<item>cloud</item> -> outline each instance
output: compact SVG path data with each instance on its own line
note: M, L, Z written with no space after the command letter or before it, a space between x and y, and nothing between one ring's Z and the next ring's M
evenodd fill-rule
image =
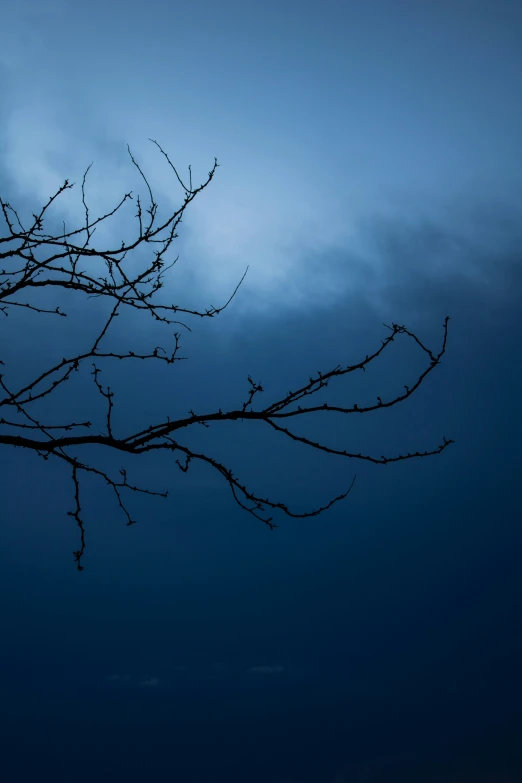
M249 153L244 149L225 165L209 188L188 209L173 255L180 253L180 264L165 277L167 299L174 287L180 300L190 298L188 305L198 307L225 302L249 264L248 274L230 312L239 317L249 314L310 307L319 302L329 307L351 296L366 296L379 306L386 302L398 279L420 286L459 277L471 284L499 289L509 271L497 259L520 233L520 197L493 194L480 200L477 194L419 199L419 205L398 198L390 208L380 202L356 204L346 190L324 194L317 184L286 168L281 171L270 161L257 161L245 182L241 157ZM0 134L0 174L9 181L2 187L17 206L29 212L44 202L68 176L77 186L65 193L51 213L55 219L76 227L84 220L79 183L88 164L95 161L87 182L87 199L93 216L113 208L128 190L146 197L146 188L127 156L123 131L114 126L101 136L97 117L92 126L78 127L62 106L42 99L37 109L38 123L34 123L34 104L10 106ZM147 141L145 130L132 144L134 154L147 175L163 212L180 207L181 192L159 151ZM135 236L135 201L129 201L116 216L97 227L96 246ZM182 167L189 153L168 134L157 133L158 139ZM128 258L133 269L142 267L142 259L132 253ZM206 161L205 144L196 153Z
M140 685L144 687L154 687L158 686L160 682L159 678L155 677L150 677L140 682Z
M112 674L107 677L107 680L111 682L125 683L129 683L133 679L133 686L137 681L128 674L117 674ZM154 676L150 676L143 679L138 682L139 686L144 687L154 687L158 686L160 682L159 678ZM181 667L175 667L175 670L179 671Z
M181 196L173 173L159 152L146 141L150 134L158 139L185 176L187 163L194 164L195 182L205 176L216 154L222 166L211 186L189 209L174 253L182 252L176 275L166 277L166 287L177 296L193 290L213 304L228 297L248 263L251 267L235 306L236 312L272 312L276 309L305 308L321 300L329 306L350 292L378 288L389 276L388 258L381 252L367 253L360 248L359 223L370 211L389 208L411 216L421 202L430 212L438 209L436 202L456 194L464 202L477 201L479 189L469 183L484 180L482 192L503 194L517 171L518 144L505 143L505 159L491 143L489 121L477 104L464 118L455 107L452 130L435 136L427 114L412 130L410 112L418 115L416 99L408 98L390 127L387 98L369 111L366 89L339 103L337 92L320 90L320 105L338 108L337 122L324 124L325 111L312 112L308 96L300 114L287 100L288 84L274 88L270 71L249 96L249 108L246 112L242 84L257 77L257 57L252 55L238 81L233 52L243 36L231 36L228 56L222 57L219 34L207 44L206 57L191 66L191 80L177 85L175 104L162 99L171 89L169 74L179 58L190 57L192 35L181 36L174 53L168 54L168 33L159 31L163 46L156 40L144 41L139 23L130 23L122 40L120 15L116 8L105 9L103 30L97 29L96 14L69 13L67 0L49 0L43 5L32 0L20 0L7 6L6 29L11 30L0 51L0 66L6 73L0 141L0 167L29 199L46 200L66 176L79 184L57 211L69 221L84 214L78 192L83 171L92 160L96 161L88 183L88 200L94 216L115 203L128 190L147 192L126 156L125 144L128 140L148 177L162 209L179 205ZM519 115L493 115L506 131L506 140L516 139ZM197 12L185 12L179 24L192 31L201 25ZM228 36L232 17L220 11L215 20ZM77 50L90 52L93 35L97 40L96 58L76 57ZM128 203L124 227L134 226L135 203ZM417 245L417 263L426 268L426 244ZM505 94L516 94L517 85L510 71ZM33 88L35 71L46 87L39 96ZM437 238L425 230L416 237L433 245ZM447 94L435 89L430 111ZM315 36L313 26L302 28L303 41ZM487 88L483 99L497 101L498 95ZM503 47L494 65L503 73ZM221 93L222 79L238 88ZM136 112L135 93L142 94L141 111ZM453 249L444 247L439 258L449 258ZM118 225L112 222L112 235L121 240ZM265 110L281 101L284 111ZM462 127L473 128L474 145ZM207 63L219 57L219 67L209 69ZM191 116L189 124L176 121L184 114ZM97 240L103 238L104 224L97 227ZM133 58L133 45L146 55ZM439 260L430 258L430 275ZM497 153L484 160L484 152L492 149ZM463 86L471 74L461 73ZM495 175L487 185L492 164ZM377 95L385 88L379 80Z
M257 665L259 666L254 666L247 670L249 673L260 674L268 674L281 673L284 671L284 667L280 665Z

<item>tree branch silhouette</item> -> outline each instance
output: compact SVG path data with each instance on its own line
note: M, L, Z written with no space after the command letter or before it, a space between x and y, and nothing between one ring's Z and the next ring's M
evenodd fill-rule
M127 192L113 209L92 220L86 198L86 182L92 163L86 170L80 187L84 221L80 228L59 234L46 232L50 208L73 184L66 180L25 227L13 206L0 198L0 206L7 232L0 240L0 309L7 317L11 307L25 308L39 314L67 316L58 306L51 310L16 298L40 288L58 288L112 301L112 308L89 350L65 357L18 388L13 388L0 373L0 386L4 394L0 404L8 418L0 417L0 445L33 450L46 461L50 456L66 463L72 475L74 506L68 513L79 527L80 547L73 553L78 570L83 570L82 559L86 546L80 480L82 474L90 473L104 480L112 490L128 525L135 523L123 500L128 491L167 497L167 491L157 492L129 483L124 467L116 479L72 453L88 445L132 455L164 450L177 455L176 464L186 474L194 461L210 465L227 482L235 502L247 513L274 529L273 512L297 518L317 516L345 498L353 487L355 475L345 491L318 508L298 513L282 502L259 495L240 481L228 467L209 455L187 447L181 440L184 431L198 424L207 427L223 421L245 422L259 421L283 436L316 450L350 459L383 464L439 454L454 441L444 438L436 448L389 456L377 456L340 450L298 434L290 427L313 414L361 414L395 406L409 398L440 362L446 350L449 318L444 321L442 345L435 353L404 325L384 324L386 335L377 349L357 363L319 372L298 388L264 406L253 407L266 390L249 375L247 399L238 407L199 414L190 411L188 417L157 422L137 432L116 432L113 421L114 391L103 385L97 359L159 361L171 365L180 360L180 332L174 332L174 346L169 352L159 346L147 353L104 351L102 344L123 307L146 311L156 321L190 328L176 316L210 318L220 314L231 303L243 281L248 268L224 305L199 310L157 303L154 295L162 288L164 276L178 258L167 265L166 258L188 205L211 183L218 166L216 159L204 182L193 189L191 167L187 185L159 143L151 139L166 160L184 194L182 204L165 220L159 221L157 203L147 177L128 147L129 157L145 185L149 199L145 208L139 195L135 198L137 235L130 241L101 250L91 244L97 228L115 215L135 197ZM377 396L377 403L366 407L314 404L313 395L327 388L331 381L365 369L383 354L396 338L411 339L426 357L426 366L411 386L404 386L405 392L388 400ZM90 435L91 421L79 421L44 423L33 412L35 403L53 393L89 362L95 387L106 404L105 433ZM138 273L129 271L128 255L140 247L151 250L152 260ZM88 267L95 260L104 262L104 273L98 276Z

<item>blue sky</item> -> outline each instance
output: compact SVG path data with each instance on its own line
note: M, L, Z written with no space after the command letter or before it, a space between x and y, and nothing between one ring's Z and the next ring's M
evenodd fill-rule
M378 454L435 447L444 434L457 442L439 457L384 467L346 464L241 426L192 436L259 490L307 509L342 491L356 471L357 481L347 501L318 519L282 519L272 533L235 507L227 487L203 467L182 475L169 459L132 460L127 467L140 482L170 490L168 499L132 498L139 524L127 529L106 488L94 481L85 483L87 548L84 573L75 572L71 554L78 540L70 518L71 481L59 467L2 446L3 507L0 546L2 600L2 719L4 779L16 781L77 779L297 783L384 781L514 781L521 778L520 573L520 372L522 60L522 8L517 2L308 2L74 3L19 2L4 10L0 46L0 192L28 215L67 177L77 182L93 159L88 195L96 214L139 185L127 156L127 142L147 173L164 212L183 197L151 138L157 139L180 168L202 180L217 156L218 175L186 213L176 245L181 259L169 275L164 297L202 308L225 300L248 264L249 272L232 305L218 318L193 322L182 343L188 360L172 368L115 368L110 375L122 424L161 414L232 407L243 401L250 373L274 398L317 370L359 360L384 337L382 322L405 323L430 345L439 346L445 315L451 316L447 356L408 403L366 421L319 421L310 425L323 439ZM92 336L99 305L76 303L67 326L33 313L13 313L1 323L2 358L12 383ZM416 374L419 353L400 345L363 381L339 383L331 395L347 401L395 393ZM100 406L86 374L47 410L55 415L68 406L92 412ZM132 317L114 335L138 350L166 333ZM83 216L77 187L54 214L71 225ZM132 230L132 209L99 234L102 241Z

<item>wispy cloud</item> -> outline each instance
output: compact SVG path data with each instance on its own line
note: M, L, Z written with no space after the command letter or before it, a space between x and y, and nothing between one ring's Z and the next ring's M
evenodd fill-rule
M147 687L156 687L158 686L160 682L159 678L155 677L148 677L140 682L140 686Z
M248 673L259 674L275 674L284 672L284 667L280 665L257 665L259 666L254 666L248 669Z
M128 674L120 674L116 673L108 676L107 680L111 682L120 683L128 683L134 687L138 685L142 687L155 687L159 685L160 679L154 676L148 676L138 680Z

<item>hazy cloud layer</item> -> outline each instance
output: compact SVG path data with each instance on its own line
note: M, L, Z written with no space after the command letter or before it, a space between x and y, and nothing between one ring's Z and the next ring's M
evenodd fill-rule
M160 27L153 38L145 41L129 10L123 38L118 6L103 7L104 26L96 25L98 2L88 14L56 1L43 15L36 3L12 4L7 11L10 35L3 52L5 101L1 145L4 176L27 198L45 199L67 176L78 182L87 165L95 159L89 189L93 212L99 212L139 183L126 157L125 144L129 141L166 207L178 204L182 195L164 160L146 138L157 137L183 172L191 162L196 180L204 177L216 155L222 163L215 180L190 211L180 233L181 261L175 291L196 288L205 296L225 297L248 264L251 268L245 284L244 310L270 311L273 307L308 308L311 302L334 302L370 277L379 285L388 260L368 251L368 236L360 233L361 219L372 222L376 213L392 214L401 223L419 209L445 229L456 222L453 214L439 220L440 212L462 212L462 205L495 207L501 197L508 203L519 194L520 153L515 141L522 133L522 111L517 101L501 100L496 84L502 83L505 96L520 94L520 71L511 65L519 57L513 32L518 14L511 8L502 25L483 4L471 22L462 7L456 8L450 24L443 6L421 12L412 6L407 31L417 31L399 57L383 30L404 34L403 20L385 4L381 6L382 32L375 27L374 11L361 8L355 21L345 8L332 9L327 21L311 9L301 20L298 38L282 61L260 79L258 59L263 50L261 30L288 29L295 39L292 13L268 3L262 16L228 2L219 10L205 5L206 33L198 13L184 8L176 24L204 41L215 68L212 74L192 56L187 39L178 40L173 50ZM336 38L322 67L305 57L308 41L330 29L344 29L349 16L352 42ZM381 57L382 74L357 41L371 33ZM191 63L186 79L178 79L173 93L169 74L187 56ZM347 48L367 76L363 86L349 62L339 57ZM239 91L234 100L222 87L233 77ZM44 85L34 95L35 62ZM162 18L166 9L156 1L149 12ZM282 112L288 90L293 97L292 112ZM72 199L68 209L71 220L82 205ZM408 89L400 87L406 71L413 77ZM229 38L232 21L244 34ZM88 54L93 39L98 43L94 62ZM338 79L319 79L323 67ZM283 71L288 81L277 88L277 75ZM446 54L444 64L438 61L442 40ZM419 44L428 23L431 37ZM461 57L462 40L466 41L467 60ZM255 28L260 37L245 45ZM342 248L343 264L332 262ZM138 108L133 96L139 93L144 104ZM242 74L237 74L236 57L242 62ZM430 99L426 97L425 78L430 85ZM140 58L130 55L139 46Z

